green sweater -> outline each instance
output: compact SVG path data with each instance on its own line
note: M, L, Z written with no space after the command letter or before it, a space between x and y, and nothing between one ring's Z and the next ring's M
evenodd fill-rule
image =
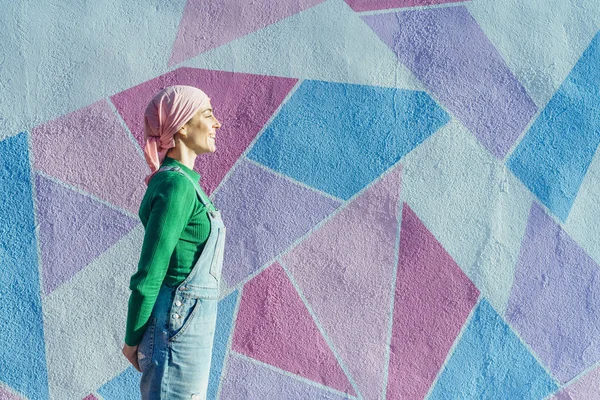
M133 347L141 342L162 283L175 288L186 278L199 258L210 233L210 223L206 208L197 196L195 186L201 190L199 183L200 175L176 160L166 157L162 165L179 166L196 184L177 171L163 171L154 175L150 181L139 209L139 218L146 229L137 271L131 278L129 287L131 291L129 300L125 343ZM212 203L209 208L214 210Z

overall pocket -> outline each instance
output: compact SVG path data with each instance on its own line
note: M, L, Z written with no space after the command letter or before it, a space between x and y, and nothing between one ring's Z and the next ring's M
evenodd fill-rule
M155 330L157 318L152 316L150 321L143 336L142 340L138 346L137 351L138 364L143 372L147 366L152 362L153 356L154 342L155 334Z
M225 237L226 227L218 227L218 238L215 249L209 273L217 280L220 280L222 271L225 241Z
M184 298L182 305L179 307L173 307L169 319L169 341L173 341L180 337L185 332L192 322L198 310L201 306L201 299L197 298Z

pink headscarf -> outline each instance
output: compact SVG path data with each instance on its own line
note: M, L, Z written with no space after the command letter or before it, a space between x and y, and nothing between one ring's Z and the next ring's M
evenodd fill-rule
M209 98L202 90L191 86L177 85L164 88L155 95L146 108L144 118L144 137L145 141L144 152L146 161L152 171L145 179L145 184L149 185L149 180L160 167L169 149L175 146L174 137L175 133L188 121L208 102Z

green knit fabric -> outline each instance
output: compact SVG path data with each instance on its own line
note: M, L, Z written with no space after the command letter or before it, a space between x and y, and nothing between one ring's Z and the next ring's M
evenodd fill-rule
M199 258L210 233L210 222L207 214L207 210L198 197L195 187L202 190L199 184L200 175L176 160L166 157L162 165L177 166L190 177L192 181L177 171L162 171L154 175L150 181L139 209L139 218L146 229L137 271L130 279L131 294L129 299L125 343L132 346L140 344L162 283L175 288L186 278ZM209 209L215 210L211 202Z

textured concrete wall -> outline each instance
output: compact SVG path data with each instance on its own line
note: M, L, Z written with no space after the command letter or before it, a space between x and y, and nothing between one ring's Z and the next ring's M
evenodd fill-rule
M600 399L600 35L600 9L597 0L325 0L264 1L260 0L49 1L3 1L0 29L3 44L0 61L0 399L137 399L140 374L122 357L129 279L136 269L144 232L137 215L147 169L142 152L142 109L156 90L171 84L197 85L211 96L216 115L222 122L215 154L199 157L196 165L203 187L222 211L228 228L223 283L209 389L209 399Z

